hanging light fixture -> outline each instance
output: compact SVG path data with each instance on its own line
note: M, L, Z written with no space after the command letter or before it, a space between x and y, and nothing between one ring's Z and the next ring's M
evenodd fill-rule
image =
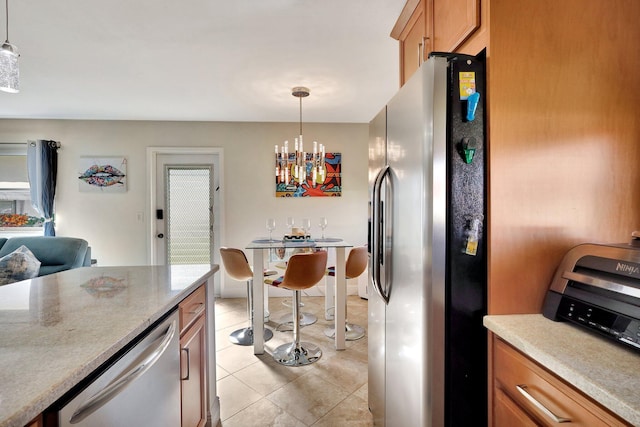
M19 93L19 70L18 61L19 55L17 47L9 42L9 23L8 0L5 0L6 10L6 39L0 50L0 90L11 93Z
M298 186L311 180L311 184L313 187L324 182L326 174L325 161L325 148L323 144L318 144L317 141L313 141L313 153L304 152L302 124L302 98L309 96L310 90L305 87L294 87L292 90L292 96L299 98L300 111L299 132L299 137L294 139L294 151L289 153L289 141L285 141L281 148L275 145L275 155L276 159L275 172L276 180L281 183Z

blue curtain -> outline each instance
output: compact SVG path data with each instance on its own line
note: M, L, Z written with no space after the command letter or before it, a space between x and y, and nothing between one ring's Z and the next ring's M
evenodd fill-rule
M59 142L48 140L38 140L36 141L29 141L27 149L27 160L28 174L31 191L31 201L34 208L45 218L44 231L44 236L55 236L54 217L54 203L57 175L57 150L60 146Z

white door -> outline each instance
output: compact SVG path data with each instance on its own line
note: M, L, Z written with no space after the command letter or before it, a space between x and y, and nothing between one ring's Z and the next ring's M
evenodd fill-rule
M151 211L151 219L153 236L152 263L159 265L185 265L202 264L209 265L214 263L214 252L216 248L216 214L215 203L218 187L216 183L217 169L216 171L217 156L213 154L196 154L160 153L155 156L155 201Z

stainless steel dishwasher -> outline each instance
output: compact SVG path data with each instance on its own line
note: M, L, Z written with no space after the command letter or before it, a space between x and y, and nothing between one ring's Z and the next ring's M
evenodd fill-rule
M58 412L59 427L72 426L102 427L133 426L175 427L181 423L180 389L180 360L178 311L175 311L157 326L145 333L144 337L112 364L102 372L85 388L64 405Z

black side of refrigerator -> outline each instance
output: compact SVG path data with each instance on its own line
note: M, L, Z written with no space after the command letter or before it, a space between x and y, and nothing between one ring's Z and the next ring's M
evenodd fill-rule
M486 183L485 94L485 63L484 53L476 57L463 55L449 55L448 98L447 199L447 257L445 327L445 407L446 426L487 426L487 334L482 322L487 310L487 271L485 234L486 204Z

